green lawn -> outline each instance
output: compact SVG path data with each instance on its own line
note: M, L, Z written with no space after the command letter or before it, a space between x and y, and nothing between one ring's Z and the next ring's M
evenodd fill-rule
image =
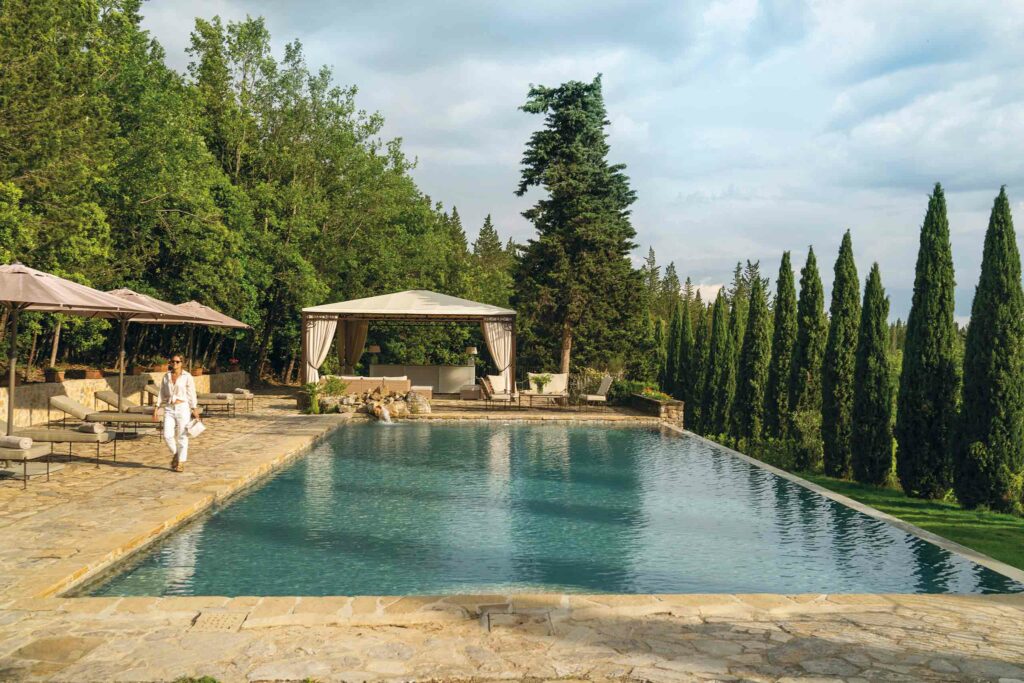
M801 477L829 489L1018 568L1024 569L1024 518L998 513L966 510L953 503L920 500L908 497L896 489L874 487L814 474L798 473Z

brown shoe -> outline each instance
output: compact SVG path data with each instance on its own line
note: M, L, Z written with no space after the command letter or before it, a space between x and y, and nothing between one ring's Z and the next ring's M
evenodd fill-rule
M178 471L179 463L179 459L176 454L171 460L170 469L174 471Z
M180 462L176 462L174 468L172 469L176 472L184 472L185 470L185 466L184 464Z

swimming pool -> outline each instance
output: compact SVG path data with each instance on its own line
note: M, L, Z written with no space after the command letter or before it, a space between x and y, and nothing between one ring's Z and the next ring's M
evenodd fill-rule
M1017 592L1024 585L778 477L700 439L641 428L570 424L348 424L310 453L218 511L170 535L89 594L98 595L378 595L552 591L598 593Z

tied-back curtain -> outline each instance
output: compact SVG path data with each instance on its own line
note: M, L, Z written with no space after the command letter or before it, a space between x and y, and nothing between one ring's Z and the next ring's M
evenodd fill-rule
M306 382L318 382L320 376L318 370L328 355L337 324L337 319L322 319L309 321L304 329L306 349Z
M345 374L351 374L355 372L354 368L360 359L363 353L368 332L368 321L360 320L350 320L342 322L337 331L337 338L338 356Z
M512 327L510 323L499 321L483 321L481 325L484 338L491 356L497 366L499 372L505 379L505 385L510 391L515 392L514 380L511 375Z

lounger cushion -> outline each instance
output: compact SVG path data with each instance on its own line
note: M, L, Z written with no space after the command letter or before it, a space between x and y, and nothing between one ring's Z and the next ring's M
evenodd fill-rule
M108 390L96 391L95 394L96 398L116 409L118 404L118 396L116 392ZM136 412L132 409L139 408L144 408L135 401L126 397L122 397L121 404L121 412Z
M116 423L139 424L152 421L151 415L151 411L144 413L136 413L109 411L99 411L90 413L83 419L87 422Z
M18 434L31 438L34 442L49 443L108 443L113 436L108 432L98 433L100 434L79 432L78 430L70 429L27 428L18 430Z
M85 420L88 415L92 412L76 401L67 396L52 396L49 400L50 406L81 420Z
M584 398L586 401L593 402L604 402L607 400L606 396L600 395L585 395Z
M51 451L50 446L37 444L28 449L0 449L0 461L15 461L19 462L35 460L50 455Z

